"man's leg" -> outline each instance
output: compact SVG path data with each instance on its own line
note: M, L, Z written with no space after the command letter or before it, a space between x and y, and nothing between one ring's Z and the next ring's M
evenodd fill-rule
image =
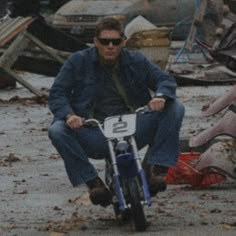
M105 138L102 134L99 129L95 128L81 128L77 130L73 130L66 126L65 121L56 121L49 127L48 134L50 139L53 145L57 150L63 159L68 176L73 186L77 186L82 183L86 183L89 188L90 192L90 198L94 204L106 205L109 194L105 188L104 184L98 176L97 172L93 166L89 161L89 157L94 157L96 154L96 157L104 157L108 155L108 151L107 144ZM106 200L106 196L108 197Z
M148 167L146 171L149 178L155 177L155 181L157 188L165 190L166 184L161 181L158 187L158 181L164 178L169 166L175 166L177 162L179 154L179 134L184 114L184 108L182 104L176 101L170 101L165 110L160 112L153 112L138 116L137 130L136 135L136 140L139 148L141 148L148 144L149 148L146 154L144 163L145 163L144 167ZM161 179L160 176L164 176Z

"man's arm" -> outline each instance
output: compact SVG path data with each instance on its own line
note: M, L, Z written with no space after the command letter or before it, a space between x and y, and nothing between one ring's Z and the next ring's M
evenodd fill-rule
M153 90L155 94L154 96L158 98L164 98L165 100L170 99L175 99L176 97L176 88L177 86L175 78L162 69L157 65L145 59L145 67L147 71L146 77L149 88Z
M70 97L75 84L76 79L75 76L75 71L72 58L69 58L64 64L61 69L57 76L50 90L48 104L49 102L49 107L54 116L60 119L65 119L69 114L73 114L73 111L70 104L69 97Z

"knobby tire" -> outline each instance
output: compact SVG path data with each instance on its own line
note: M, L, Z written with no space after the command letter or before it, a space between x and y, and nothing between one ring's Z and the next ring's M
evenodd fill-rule
M139 189L138 182L136 178L134 178L129 181L128 180L127 188L128 192L128 196L131 207L130 209L131 211L133 221L136 231L145 231L147 226L146 218L144 212L143 206L141 203L141 198Z

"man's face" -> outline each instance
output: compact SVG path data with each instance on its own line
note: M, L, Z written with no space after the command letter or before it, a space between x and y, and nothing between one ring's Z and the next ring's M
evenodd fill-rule
M103 63L107 64L111 64L115 63L119 56L122 48L124 45L124 38L121 37L119 32L118 32L114 30L104 30L100 33L99 37L95 37L94 39L94 43L98 50L99 56L100 56Z

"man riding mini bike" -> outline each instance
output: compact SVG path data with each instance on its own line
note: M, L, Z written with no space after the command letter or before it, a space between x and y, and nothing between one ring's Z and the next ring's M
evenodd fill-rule
M132 163L130 171L126 170L132 177L142 170L141 165L135 156L137 151L149 145L142 164L147 177L148 189L144 191L146 195L142 200L149 202L148 191L152 197L158 192L166 189L165 177L169 166L176 166L179 154L179 134L184 114L184 106L176 99L176 83L174 78L162 70L139 52L124 48L125 44L125 38L122 25L115 18L104 18L97 26L94 39L95 46L72 54L64 64L57 76L50 90L49 97L49 107L54 116L53 121L48 130L50 140L63 159L69 179L74 187L84 183L88 186L91 203L106 206L113 202L113 196L110 190L98 175L97 171L88 158L96 158L103 159L110 155L112 148L115 148L115 156L121 157L118 167L119 174L124 169L128 159L132 157L128 163ZM119 114L129 114L134 110L147 104L153 112L137 114L135 132L129 136L134 136L136 146L133 141L124 140L111 148L107 145L107 139L99 128L84 127L84 119L94 118L102 122L108 117L117 116L125 118ZM124 123L120 124L117 120L118 127L110 127L110 131L120 131L124 129ZM127 147L126 153L120 153L119 149ZM129 200L128 204L124 202L117 208L131 204ZM121 203L122 194L118 194L118 199ZM126 186L135 186L132 181ZM117 176L113 181L117 183L119 179ZM131 146L138 147L130 151ZM149 94L151 89L155 95ZM113 173L116 177L116 171L112 169ZM144 178L142 173L139 178ZM130 195L134 192L129 190ZM108 119L104 124L109 123Z

